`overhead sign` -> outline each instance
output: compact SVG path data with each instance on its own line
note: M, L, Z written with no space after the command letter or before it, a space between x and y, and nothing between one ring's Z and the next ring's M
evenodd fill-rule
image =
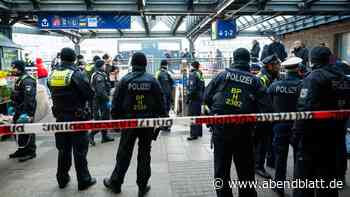
M40 29L130 29L131 21L131 16L124 16L104 14L105 15L76 15L72 14L68 15L60 14L62 15L39 15L37 24Z
M229 20L225 20L219 19L212 23L211 34L211 36L212 40L231 39L235 38L236 37L238 33L237 31L236 20L232 20L232 19Z

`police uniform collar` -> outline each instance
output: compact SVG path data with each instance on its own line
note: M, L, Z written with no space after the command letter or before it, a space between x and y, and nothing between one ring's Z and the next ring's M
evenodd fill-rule
M146 71L146 67L145 66L133 65L132 67L132 71L141 71L145 72Z
M236 69L244 71L249 71L250 67L249 69L249 65L243 64L233 64L232 67L233 65L232 69Z
M301 78L297 72L292 71L288 71L286 74L286 79L288 80L289 79L293 80L294 79L301 79Z
M196 71L199 71L199 69L193 68L189 71L193 72Z
M74 64L63 63L59 66L58 67L64 68L68 68L74 70L78 70L78 66L77 68Z

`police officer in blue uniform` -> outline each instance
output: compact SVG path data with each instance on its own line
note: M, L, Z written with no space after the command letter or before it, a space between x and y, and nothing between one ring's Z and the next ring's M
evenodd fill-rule
M106 71L106 66L105 61L101 60L97 60L95 64L94 71L94 72L91 77L90 83L93 90L95 92L93 102L93 115L95 120L109 120L110 118L110 113L111 105L110 96L111 86ZM103 130L101 130L102 137L102 141L100 142L104 143L114 141L114 139L108 135L107 131ZM91 145L95 146L96 144L94 140L94 136L99 132L97 131L92 131L89 136Z
M147 73L146 71L147 61L145 56L142 52L137 52L132 57L131 63L132 67L132 71L122 78L118 83L113 97L111 114L113 119L155 118L167 116L164 107L164 99L160 84L153 75ZM142 197L150 190L150 186L148 186L148 181L151 175L151 168L150 164L151 160L151 143L154 138L154 128L137 128L135 129L126 129L122 131L116 159L116 164L111 176L104 179L104 185L115 193L120 193L124 178L130 163L136 139L138 139L137 174L137 179L136 181L139 188L139 196Z
M175 84L173 79L168 71L168 64L167 60L162 60L161 62L160 69L156 74L156 78L159 82L161 86L162 90L164 94L165 100L165 109L168 114L170 110L172 105L173 105L174 101L172 94L173 93ZM166 127L168 128L163 128L164 131L170 132L170 127Z
M256 148L255 146L256 160L256 173L261 176L265 178L271 178L270 174L266 172L264 165L265 165L265 158L266 158L268 166L273 167L274 163L272 153L272 132L273 128L271 123L259 123L256 125L255 136L255 142ZM280 60L274 55L270 55L262 61L264 65L259 74L257 75L260 79L265 88L267 88L271 85L273 81L279 77L280 65Z
M87 101L93 99L93 92L85 75L74 64L76 57L74 50L67 48L63 48L61 51L61 59L62 63L55 68L50 75L48 81L48 86L51 92L53 103L52 111L57 122L85 121L91 119L91 117L87 112ZM70 170L72 162L72 151L74 156L75 167L77 175L78 185L78 190L85 190L96 183L96 179L92 178L88 169L87 156L89 143L88 134L85 130L81 132L67 133L55 133L56 147L58 150L58 164L56 177L60 188L62 189L66 187L70 180L69 170Z
M200 116L201 114L201 109L205 84L204 78L202 73L199 69L200 65L198 61L195 61L191 63L192 68L189 75L188 97L189 111L189 116ZM187 138L187 140L195 140L199 137L202 137L202 125L191 125L190 130L190 137Z
M243 48L239 48L233 53L234 63L231 67L219 74L210 82L205 91L204 98L204 103L210 110L211 115L240 114L247 114L251 113L264 112L268 111L270 103L266 93L265 87L263 86L258 78L249 72L250 52ZM233 158L236 168L239 181L255 181L254 170L254 150L253 125L249 124L226 124L222 125L213 125L213 134L212 138L214 147L214 175L216 180L222 180L223 188L216 188L217 197L233 197L232 188L229 187L231 163ZM239 188L239 197L252 197L257 196L255 188Z
M293 57L288 59L281 64L287 73L285 79L276 81L271 84L268 89L268 93L272 98L273 108L275 113L282 112L295 112L300 90L301 84L300 68L299 67L303 60L297 57ZM275 154L275 175L274 179L277 183L277 181L285 181L289 146L291 138L292 133L293 121L289 122L279 122L275 123L273 127L274 135L273 145ZM284 188L277 188L273 190L281 197L284 196ZM294 153L298 150L294 149Z
M13 119L13 123L29 123L33 122L36 108L36 80L25 71L26 62L21 61L14 61L12 64L13 74L18 77L15 83L14 90L12 94L11 99L13 103L15 113ZM22 134L17 136L18 142L18 148L16 152L8 156L11 158L18 158L20 163L36 157L36 153L35 134Z
M300 120L296 121L294 133L294 144L298 144L298 151L296 154L297 159L295 165L294 178L302 180L322 180L324 186L330 186L329 183L337 179L338 172L337 167L339 144L343 143L345 124L346 120ZM350 79L339 69L335 66L328 63L332 52L326 47L315 47L311 52L311 62L312 72L303 80L297 107L298 111L338 110L345 109L349 109L350 103ZM296 188L293 192L293 197L338 197L338 188L333 188L327 187L314 189L308 188Z

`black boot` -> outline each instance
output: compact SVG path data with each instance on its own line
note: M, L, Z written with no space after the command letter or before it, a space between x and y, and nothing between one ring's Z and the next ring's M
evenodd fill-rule
M19 162L23 162L27 161L36 157L36 153L32 153L28 154L24 156L19 158L18 160Z
M149 186L147 186L143 188L139 188L138 197L143 197L150 191L151 187Z
M118 184L114 184L109 178L105 178L103 181L105 187L111 190L115 193L117 194L121 193L121 186Z
M105 134L106 135L102 135L102 139L101 143L105 143L114 141L114 138L110 137L109 135Z
M187 140L190 141L198 139L197 135L196 137L192 136L190 137L188 137Z
M96 182L96 178L91 178L88 182L78 183L78 189L79 191L88 189L90 187L96 184L97 180Z
M68 184L70 181L70 176L69 175L64 179L58 180L58 184L60 189L64 189Z
M21 150L19 149L17 150L13 153L9 155L9 157L10 159L15 158L23 157L24 156L24 152Z

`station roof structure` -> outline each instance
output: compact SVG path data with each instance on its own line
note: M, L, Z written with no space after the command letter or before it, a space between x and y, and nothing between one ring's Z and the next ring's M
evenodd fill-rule
M350 17L350 0L0 0L0 16L5 16L9 17L13 20L34 26L37 20L36 15L42 13L73 13L92 14L107 13L119 15L128 15L132 16L131 30L111 29L113 30L50 30L50 32L55 32L77 38L104 38L119 37L123 38L150 37L185 37L194 40L203 34L208 34L210 30L210 25L216 18L223 18L227 19L232 18L236 19L239 31L241 35L279 35L341 20L348 20ZM13 32L28 33L46 33L49 31L35 30L30 30L17 27Z

